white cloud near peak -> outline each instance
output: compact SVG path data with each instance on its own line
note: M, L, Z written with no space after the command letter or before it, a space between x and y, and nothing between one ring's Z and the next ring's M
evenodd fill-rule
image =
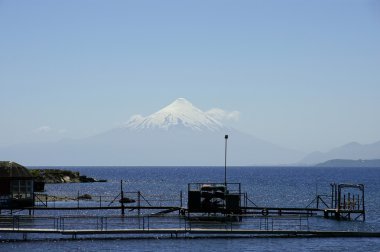
M45 133L53 131L51 130L53 129L49 126L45 126L47 125L43 126L42 126L34 130L34 132L39 133Z
M67 130L65 129L55 129L50 126L46 125L42 126L41 126L35 129L34 132L38 134L54 133L63 134L67 133Z
M205 112L208 115L220 121L238 121L240 117L240 112L238 111L228 111L218 108L213 108Z

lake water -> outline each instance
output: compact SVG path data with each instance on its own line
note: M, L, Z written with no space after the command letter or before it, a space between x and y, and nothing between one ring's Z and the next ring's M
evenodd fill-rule
M331 219L317 218L310 218L309 223L310 230L327 230L380 231L380 168L326 168L304 167L228 167L227 174L228 182L234 182L241 183L242 189L256 205L271 207L305 207L315 198L316 194L331 194L330 182L365 184L366 210L366 221L336 221ZM61 239L51 240L4 242L0 243L0 251L50 251L58 249L64 251L221 251L308 251L312 250L321 251L380 251L380 239L376 238L227 238L213 238L171 239L158 235L155 239L105 239L65 240ZM83 175L101 179L108 179L107 183L57 184L46 185L46 193L50 195L67 196L74 198L79 194L90 194L94 198L102 196L104 201L117 195L120 191L120 180L123 180L123 190L127 192L134 192L139 191L148 201L164 205L180 205L180 192L183 191L183 204L186 205L187 198L186 194L188 183L201 182L224 182L224 167L82 167L78 168L70 167L58 167L78 171ZM72 214L102 215L102 212L90 212L76 211ZM55 204L77 204L74 202L58 202ZM106 214L120 214L120 209ZM134 194L125 194L133 199ZM0 239L5 236L0 234Z

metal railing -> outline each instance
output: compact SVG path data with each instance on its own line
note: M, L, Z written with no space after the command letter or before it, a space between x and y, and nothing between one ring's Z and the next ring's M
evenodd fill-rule
M59 232L65 231L86 230L104 231L115 230L138 230L143 231L176 229L177 230L190 231L194 229L213 230L224 230L228 231L241 230L263 230L267 231L286 230L298 230L309 231L309 224L308 217L303 216L285 217L282 216L278 217L271 216L261 217L244 215L243 221L208 221L190 220L183 216L153 216L149 215L143 216L54 216L27 216L16 215L12 216L0 216L0 229L5 230L21 231L26 229L31 230L49 230ZM232 217L238 218L243 216L237 215Z
M62 196L56 195L39 194L35 193L35 206L42 207L46 207L53 208L59 206L63 202L73 205L74 204L78 207L85 207L89 206L94 207L105 207L116 206L120 205L121 193L115 196L105 195L88 195L91 197L89 198L84 197L87 194L78 192L77 195ZM181 191L179 195L147 195L143 194L139 191L135 192L125 192L123 197L134 201L129 203L123 203L132 206L167 206L174 205L183 206L183 196Z

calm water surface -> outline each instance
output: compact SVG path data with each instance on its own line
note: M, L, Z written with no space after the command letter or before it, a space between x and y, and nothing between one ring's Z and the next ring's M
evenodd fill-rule
M380 231L380 168L322 168L300 167L230 167L227 172L229 182L241 182L243 192L247 192L250 199L258 206L304 207L312 201L316 194L330 194L330 183L364 183L365 187L367 218L366 222L340 222L318 218L312 218L308 221L311 229ZM61 251L203 251L308 251L380 251L380 239L374 238L316 238L312 239L300 238L248 238L228 239L224 238L208 239L169 239L159 236L155 239L77 240L21 241L0 243L0 251L50 251L59 249ZM187 184L194 182L224 182L224 167L82 167L78 168L66 167L69 169L78 171L82 174L100 179L107 179L108 183L68 184L52 184L46 186L46 193L53 195L70 196L74 198L79 194L99 195L112 197L117 195L120 191L120 180L123 180L124 191L140 191L146 197L150 199L174 199L169 204L179 204L180 191L183 191L185 205L186 201ZM85 214L102 214L93 212Z

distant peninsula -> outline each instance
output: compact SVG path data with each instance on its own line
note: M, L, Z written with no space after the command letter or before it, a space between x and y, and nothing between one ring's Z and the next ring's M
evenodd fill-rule
M346 159L333 159L316 165L314 166L319 167L357 167L361 168L370 167L379 167L380 169L380 159L363 160L363 159L354 160Z
M99 180L89 177L82 175L81 176L79 172L69 171L71 170L51 169L29 169L30 173L32 174L36 181L47 183L79 183L100 182L106 182L106 180Z

